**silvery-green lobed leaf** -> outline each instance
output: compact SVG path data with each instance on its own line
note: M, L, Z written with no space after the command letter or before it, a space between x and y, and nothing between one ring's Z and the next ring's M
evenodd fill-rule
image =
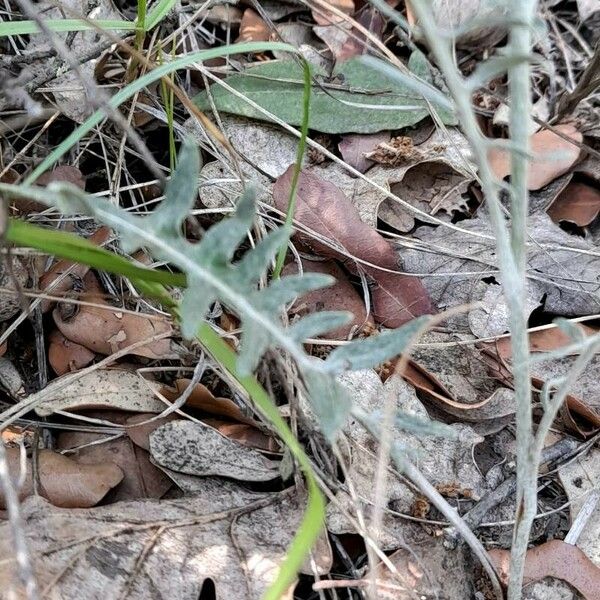
M346 311L329 311L317 313L309 314L291 325L288 329L289 334L300 343L309 338L316 337L334 329L341 327L349 323L353 320L353 313Z
M327 369L337 373L350 370L359 370L374 367L402 353L411 343L415 337L425 326L431 317L427 316L422 316L411 321L397 329L386 331L378 335L363 339L356 340L346 345L336 348L329 356L326 361Z

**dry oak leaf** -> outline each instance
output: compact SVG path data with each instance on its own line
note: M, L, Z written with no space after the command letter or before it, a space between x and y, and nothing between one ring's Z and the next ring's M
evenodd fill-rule
M441 227L436 228L420 227L413 236L412 248L402 249L403 269L410 273L424 274L422 280L437 308L441 310L462 304L479 303L467 315L463 314L448 320L455 327L464 331L468 326L477 337L495 336L509 331L508 314L501 287L493 277L497 274L498 265L492 229L487 219L480 217L460 222L462 229L475 233L478 237ZM546 312L567 316L581 316L600 312L600 261L593 245L579 237L570 235L559 228L545 213L532 215L528 221L529 242L527 255L528 281L527 305L529 313L542 303ZM416 246L414 240L419 240L420 244Z
M434 312L428 294L419 279L399 273L399 260L392 244L361 220L357 211L341 190L333 184L324 180L313 173L302 170L298 182L295 221L328 241L334 248L303 232L296 231L295 238L321 256L339 259L350 271L357 272L355 258L371 265L362 264L361 267L374 283L372 287L373 313L375 320L387 327L397 327L417 316ZM274 205L282 212L287 211L293 171L293 164L275 183L273 190Z
M586 600L600 600L600 569L577 547L559 540L553 540L527 550L523 583L527 585L547 577L552 577L566 581L583 595ZM509 572L510 552L506 550L493 549L488 552L491 559L499 573L501 581L505 586L508 582Z
M294 487L279 493L259 493L249 491L237 484L212 478L202 478L203 485L193 496L167 500L136 500L86 510L54 508L39 498L31 498L21 506L25 535L39 589L46 589L51 597L101 600L126 597L130 600L147 600L151 598L176 598L180 600L198 600L207 579L213 580L217 598L259 600L276 578L302 518L306 494ZM18 577L10 524L4 521L0 526L0 555L8 558L0 563L0 586L6 590ZM316 560L324 565L322 572L327 574L332 558L325 556Z
M37 457L37 465L39 481L38 492L53 505L68 508L86 508L94 506L113 488L120 483L124 476L122 470L115 464L110 462L83 464L50 450L40 450ZM8 470L16 487L21 479L21 447L6 448ZM32 461L30 457L26 461L26 471L22 485L16 490L21 500L34 494ZM0 489L0 507L5 508L4 492Z
M331 286L310 292L298 298L290 310L290 316L293 323L293 316L298 315L302 316L316 312L342 310L353 314L355 319L350 323L320 336L330 339L341 340L347 340L351 335L359 333L366 328L373 328L374 324L371 316L367 314L364 301L350 282L342 269L333 261L319 261L302 259L303 273L322 273L332 275L336 279L335 283ZM287 275L298 273L298 264L289 262L283 269L282 274Z
M124 475L123 479L110 497L111 502L144 498L160 498L168 491L172 484L170 479L158 468L150 462L148 452L137 445L126 435L120 437L116 439L109 439L105 434L74 431L64 431L57 436L56 448L63 451L74 450L67 455L73 457L79 464L90 465L115 463L122 471ZM128 423L128 413L113 411L90 411L85 413L86 417L107 421L120 426Z
M149 343L131 349L131 354L153 359L168 359L176 356L171 347L170 337L174 331L169 319L164 315L126 312L112 306L97 296L86 299L94 302L94 306L88 304L76 306L62 301L53 312L53 318L57 327L66 338L99 354L109 355L145 340Z
M390 141L390 132L386 131L382 131L374 134L347 134L342 136L338 144L338 148L344 161L354 168L362 173L366 172L375 162L371 159L367 158L367 154L373 152L381 144Z
M90 364L94 359L96 355L87 348L68 339L58 330L53 330L49 337L48 360L52 368L57 375L61 375L78 370Z
M157 383L145 379L133 371L119 368L110 369L97 369L83 374L71 373L58 378L49 383L43 390L29 396L28 400L35 406L36 413L41 416L48 416L55 412L98 408L115 409L133 412L145 412L160 413L167 407L159 400L155 392L161 388Z
M268 24L253 10L247 7L243 14L240 25L239 34L236 42L251 42L269 41L271 35L271 31Z
M569 183L548 208L546 212L556 224L565 221L576 224L580 227L586 227L592 223L598 216L600 212L600 190L583 182L574 181Z
M579 160L581 156L580 144L583 140L583 136L573 124L561 124L553 128L564 137L547 129L533 134L530 138L530 151L533 156L530 162L527 186L529 190L539 190L571 169ZM489 151L488 156L492 170L498 178L502 179L510 174L511 169L510 165L511 159L510 152L504 149L494 148Z

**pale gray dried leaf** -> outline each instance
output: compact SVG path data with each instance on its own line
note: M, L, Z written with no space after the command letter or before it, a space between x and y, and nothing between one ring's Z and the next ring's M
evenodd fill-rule
M225 136L242 161L246 162L250 167L274 178L279 177L289 166L296 161L297 153L298 139L287 132L276 124L271 124L233 115L223 114L220 119ZM208 142L206 135L196 119L192 118L183 125L200 144ZM225 148L217 142L213 141L226 157L227 153Z
M600 416L600 387L598 384L598 374L600 371L600 355L596 354L590 361L584 371L573 383L569 390L569 394L579 399L590 409ZM532 376L543 381L548 381L555 378L561 378L566 377L573 367L576 357L574 356L568 356L563 358L547 360L533 363L531 367Z
M243 192L244 187L232 167L222 161L213 161L204 165L200 172L200 178L199 195L203 205L210 209L233 208ZM244 165L242 171L246 185L251 185L255 191L257 201L272 204L272 198L270 191L271 180L254 169Z
M513 414L515 410L514 391L504 387L489 374L489 367L482 352L473 343L476 339L473 335L465 334L428 331L422 337L419 344L413 349L412 359L449 393L449 399L457 405L432 398L436 406L464 421L476 423L500 419Z
M466 194L473 179L466 178L452 167L448 162L440 161L424 161L406 169L402 180L391 186L391 191L401 199L409 201L412 206L426 213L448 221L458 212L466 212L468 208L468 198ZM378 217L391 226L403 232L409 231L414 225L414 217L408 210L392 199L385 199L379 207Z
M21 309L21 300L19 296L13 292L17 289L21 289L26 287L29 279L29 274L25 264L18 255L17 256L4 257L0 266L0 287L9 291L0 292L0 322L7 321L16 315Z
M68 411L89 408L102 408L123 410L133 412L143 412L158 413L165 409L165 404L159 400L154 391L160 389L159 385L143 378L134 371L122 369L97 369L76 378L71 374L65 375L54 380L41 391L29 397L29 400L34 401L36 396L41 400L35 409L38 415L47 416L57 411Z
M124 502L87 510L54 508L36 497L23 504L24 529L38 585L43 590L50 584L51 596L58 598L85 598L91 600L126 597L131 600L146 600L150 598L177 598L183 600L197 600L207 579L213 580L218 598L259 600L274 581L302 517L304 495L293 488L280 493L254 493L225 480L204 478L204 487L193 496L173 500ZM10 526L5 520L0 526L0 552L3 557L14 557ZM0 582L6 591L9 581L17 581L17 567L13 558L0 563ZM141 555L145 559L138 564Z
M460 47L484 47L488 48L499 42L506 35L507 27L508 8L506 3L495 0L432 0L428 8L431 12L438 27L449 34L453 30L458 33L452 36L453 41ZM422 34L416 28L416 36L420 41Z
M527 262L528 276L528 306L539 306L543 301L546 312L569 316L594 314L600 311L600 260L590 242L564 232L544 213L530 216L528 229L529 237ZM477 237L439 227L435 229L428 227L420 228L413 237L422 242L422 247L416 249L414 245L401 251L404 270L410 273L429 274L436 275L431 277L424 276L423 281L435 305L441 310L454 306L478 302L483 298L486 288L475 284L491 276L497 278L497 264L495 244L491 227L486 219L481 217L460 222L462 228L488 237ZM450 320L454 327L465 329L469 323L465 314ZM492 335L501 329L506 332L509 327L498 318L493 323ZM496 285L495 279L489 285ZM486 333L485 329L478 334Z
M224 436L209 426L184 420L178 420L166 424L153 431L150 435L150 452L155 463L169 469L191 475L203 476L214 475L244 481L268 481L278 477L279 473L275 464L256 450L240 444Z
M571 522L573 522L582 508L590 492L600 489L600 450L593 446L588 453L580 455L574 460L568 461L558 469L559 478L570 503ZM600 568L600 504L598 504L578 538L576 545ZM595 373L596 381L598 372L596 369Z
M599 11L600 11L600 0L576 0L577 4L577 9L581 20L584 21Z
M482 440L468 425L456 424L450 426L456 435L454 439L447 437L435 437L408 433L396 427L394 431L394 441L415 459L421 471L434 485L460 482L461 487L471 489L476 496L482 494L486 486L484 479L477 469L471 457L472 446ZM397 399L397 412L430 421L427 412L411 386L399 377L393 376L383 384L375 371L351 371L339 377L340 383L345 387L357 406L369 413L382 409L385 395L390 393ZM349 470L348 474L361 501L363 511L368 512L374 500L373 482L376 470L378 444L355 420L351 419L343 431L349 452ZM327 516L328 529L335 534L356 532L345 514L356 516L356 505L346 490L342 490L328 507ZM408 513L415 498L414 493L398 474L389 475L388 484L389 501L396 511ZM383 550L399 548L404 522L386 513L378 542Z

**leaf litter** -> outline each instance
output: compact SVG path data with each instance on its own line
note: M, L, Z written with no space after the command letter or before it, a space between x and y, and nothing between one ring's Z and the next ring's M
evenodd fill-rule
M507 307L500 288L495 246L470 149L449 107L422 98L423 83L450 95L417 28L408 36L375 7L359 2L262 2L236 6L225 2L199 8L192 28L185 15L172 12L141 48L159 62L231 41L287 40L312 64L310 135L314 143L304 157L299 182L294 234L283 275L332 275L337 283L327 288L300 291L273 310L293 330L325 310L348 311L354 316L347 324L309 330L298 342L320 362L337 352L351 362L350 340L385 344L385 332L419 316L453 309L417 340L409 355L371 370L349 371L337 381L357 407L378 416L390 398L398 407L392 447L416 465L459 514L466 514L513 476L515 407ZM40 431L39 451L3 432L3 441L29 447L8 447L10 473L24 502L25 533L39 586L57 597L147 597L155 593L197 598L210 578L219 597L259 598L275 578L307 502L306 492L280 440L218 364L195 343L181 340L177 326L153 299L140 297L135 283L64 259L53 263L17 252L2 264L0 315L4 329L1 386L12 400L23 403L24 431ZM133 127L125 135L108 125L98 125L68 158L36 180L41 187L66 182L106 197L139 217L161 198L161 186L133 148L135 132L162 166L175 161L166 144L171 117L176 136L190 133L202 151L197 203L180 228L189 241L201 241L217 220L225 222L246 187L255 187L260 216L244 229L242 250L257 245L288 208L298 138L272 121L266 110L293 127L301 125L302 70L288 53L277 50L208 61L176 80L225 136L216 138L193 118L181 124L183 109L157 86L146 87L126 108ZM530 335L536 404L542 387L565 378L578 355L555 355L573 341L562 329L546 327L555 316L586 319L585 335L596 335L599 294L597 248L600 235L595 95L584 96L576 112L555 118L559 90L575 90L598 39L593 29L597 3L580 0L576 3L547 2L542 16L548 29L536 42L546 64L535 63L531 140L527 315L535 329ZM448 550L442 535L446 520L412 482L390 466L382 529L368 532L378 551L395 551L379 565L365 560L365 544L352 536L372 520L379 444L351 417L343 428L335 457L303 389L306 383L286 356L273 350L254 360L257 375L310 456L328 493L327 528L302 572L312 577L294 591L299 598L337 583L366 589L372 574L377 578L377 597L486 597L466 546ZM597 510L574 546L560 541L598 486L595 435L600 424L596 354L573 385L553 429L553 439L578 438L581 453L542 473L538 516L527 563L527 600L575 599L567 581L588 600L598 577ZM13 128L13 113L0 125L3 147L0 182L19 182L93 108L81 82L53 52L44 36L0 38L0 108L25 109L26 124ZM499 3L442 1L431 3L431 15L446 32L452 26L457 63L468 76L489 56L502 60L503 8ZM118 47L100 43L99 32L61 33L87 73L110 94L137 77L139 70ZM489 156L499 180L511 172L505 142L510 105L503 73L475 92L480 125L494 147ZM99 223L73 223L32 199L10 199L10 213L50 227L83 233L92 242L125 255L128 240ZM515 503L510 494L473 530L486 547L503 559ZM225 305L211 300L206 317L231 348L244 349L245 324ZM405 74L394 78L360 58L369 54L390 59ZM121 18L101 2L98 7L74 7L94 18ZM10 558L0 566L3 588L17 578ZM3 556L13 556L8 522L2 522ZM45 315L22 309L39 290ZM36 87L12 80L27 62ZM388 2L415 24L411 3ZM46 7L44 17L60 17L59 8ZM53 118L37 121L35 105ZM144 264L166 268L164 264L147 255ZM22 407L6 404L8 420ZM18 373L16 386L6 374Z

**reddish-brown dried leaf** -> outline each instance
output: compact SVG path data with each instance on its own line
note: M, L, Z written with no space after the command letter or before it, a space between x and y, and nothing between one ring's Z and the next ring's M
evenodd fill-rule
M339 188L308 171L302 170L298 182L295 220L305 227L330 240L353 257L376 266L361 266L374 283L372 289L374 319L387 327L397 327L417 316L434 312L429 296L419 279L398 273L398 257L393 245L362 221L356 209ZM320 255L341 260L350 271L356 272L356 265L353 259L304 233L296 232L294 238ZM293 170L293 164L274 184L273 195L275 205L280 211L287 212Z
M244 12L241 20L239 34L237 41L242 42L255 41L253 42L264 41L268 41L271 36L271 31L268 25L255 11L248 7Z
M365 35L357 29L353 29L351 33L343 44L341 50L336 56L337 61L343 61L366 53L369 47L374 45ZM361 12L356 20L377 39L381 39L386 26L386 23L380 12L375 9L368 9Z
M315 21L318 25L328 25L343 22L342 18L332 12L327 10L324 5L326 3L315 2L311 8L312 14ZM327 4L348 15L353 15L355 10L354 0L328 0Z
M528 190L539 190L555 179L568 172L579 160L581 153L579 146L583 140L582 134L571 124L556 125L555 130L574 142L573 143L549 130L544 130L533 134L530 139L532 157L529 170L528 185ZM488 157L493 171L498 178L502 179L510 174L510 152L503 149L494 148L489 152Z
M548 214L555 223L566 221L573 223L581 227L585 227L589 225L597 218L600 211L600 190L585 183L579 182L570 182L554 201L547 210Z
M281 451L281 449L275 438L264 433L260 429L244 423L233 423L219 419L207 418L202 421L217 430L223 435L246 446L266 452L277 453Z
M586 600L600 600L600 569L577 547L559 540L553 540L539 546L529 549L526 555L525 570L523 584L527 585L547 577L552 577L565 581L580 592ZM499 574L502 583L507 586L509 574L510 552L507 550L493 549L488 552L491 559Z
M85 191L86 180L80 170L76 167L68 165L59 165L54 170L45 172L36 179L36 185L45 187L46 186L53 182L60 182L69 183Z
M109 490L119 484L123 478L123 473L119 467L110 461L103 464L81 464L61 454L48 450L41 450L38 454L39 493L54 505L67 508L88 508L94 506L106 495ZM6 448L8 468L14 483L18 482L20 475L20 448ZM27 459L27 473L23 484L18 493L20 499L30 496L34 491L31 459ZM4 508L5 502L3 491L0 489L0 507Z
M173 420L177 420L183 417L172 413L164 417L152 420L156 415L152 413L141 413L128 417L125 422L126 430L128 436L134 444L147 451L150 449L149 436L154 430L164 424Z
M347 325L328 332L322 336L329 339L346 340L349 335L358 333L365 328L369 329L373 327L373 320L371 316L367 316L364 301L350 282L342 269L333 261L313 261L302 259L303 272L314 272L327 274L335 277L337 283L328 287L312 291L299 298L292 307L290 316L310 314L316 312L342 310L351 312L355 317L353 321ZM298 265L290 262L283 270L282 275L298 273Z
M95 352L106 355L112 354L124 348L145 340L151 340L156 336L173 333L172 325L166 316L124 312L110 305L96 296L93 301L104 306L74 305L61 302L53 312L53 318L59 330L66 338ZM131 350L131 354L156 359L172 357L171 340L167 337L163 337Z
M68 372L75 371L84 367L91 363L95 357L95 354L87 348L68 339L58 330L54 330L50 335L48 353L48 360L52 368L57 375L62 375Z
M382 143L389 142L391 133L386 131L372 134L348 134L343 136L338 144L338 148L344 161L362 173L363 173L373 165L375 162L365 157L366 154L372 152Z
M48 293L54 296L61 296L81 286L83 279L89 271L89 266L72 262L67 260L58 260L40 279L39 285L42 291L46 290L59 278L66 272L68 272ZM99 246L107 241L111 233L110 229L106 227L101 227L93 234L87 240ZM52 300L42 300L41 306L44 313L50 310L56 303Z
M188 407L196 409L215 416L224 417L239 422L255 426L258 423L253 419L245 415L239 407L231 400L227 398L217 398L202 383L197 383L187 400L186 405ZM175 402L186 389L191 381L187 379L178 379L175 383L175 388L167 387L163 387L161 391L162 395L171 402Z
M81 464L86 465L114 463L124 472L124 478L111 496L111 501L119 501L143 498L161 498L171 486L171 480L158 468L150 462L148 452L137 445L127 436L91 445L88 444L107 438L101 434L81 432L62 432L57 439L57 448L61 450L67 450L78 448L75 452L68 455ZM129 421L127 413L112 411L91 411L84 414L89 417L103 420L118 424L125 424Z

